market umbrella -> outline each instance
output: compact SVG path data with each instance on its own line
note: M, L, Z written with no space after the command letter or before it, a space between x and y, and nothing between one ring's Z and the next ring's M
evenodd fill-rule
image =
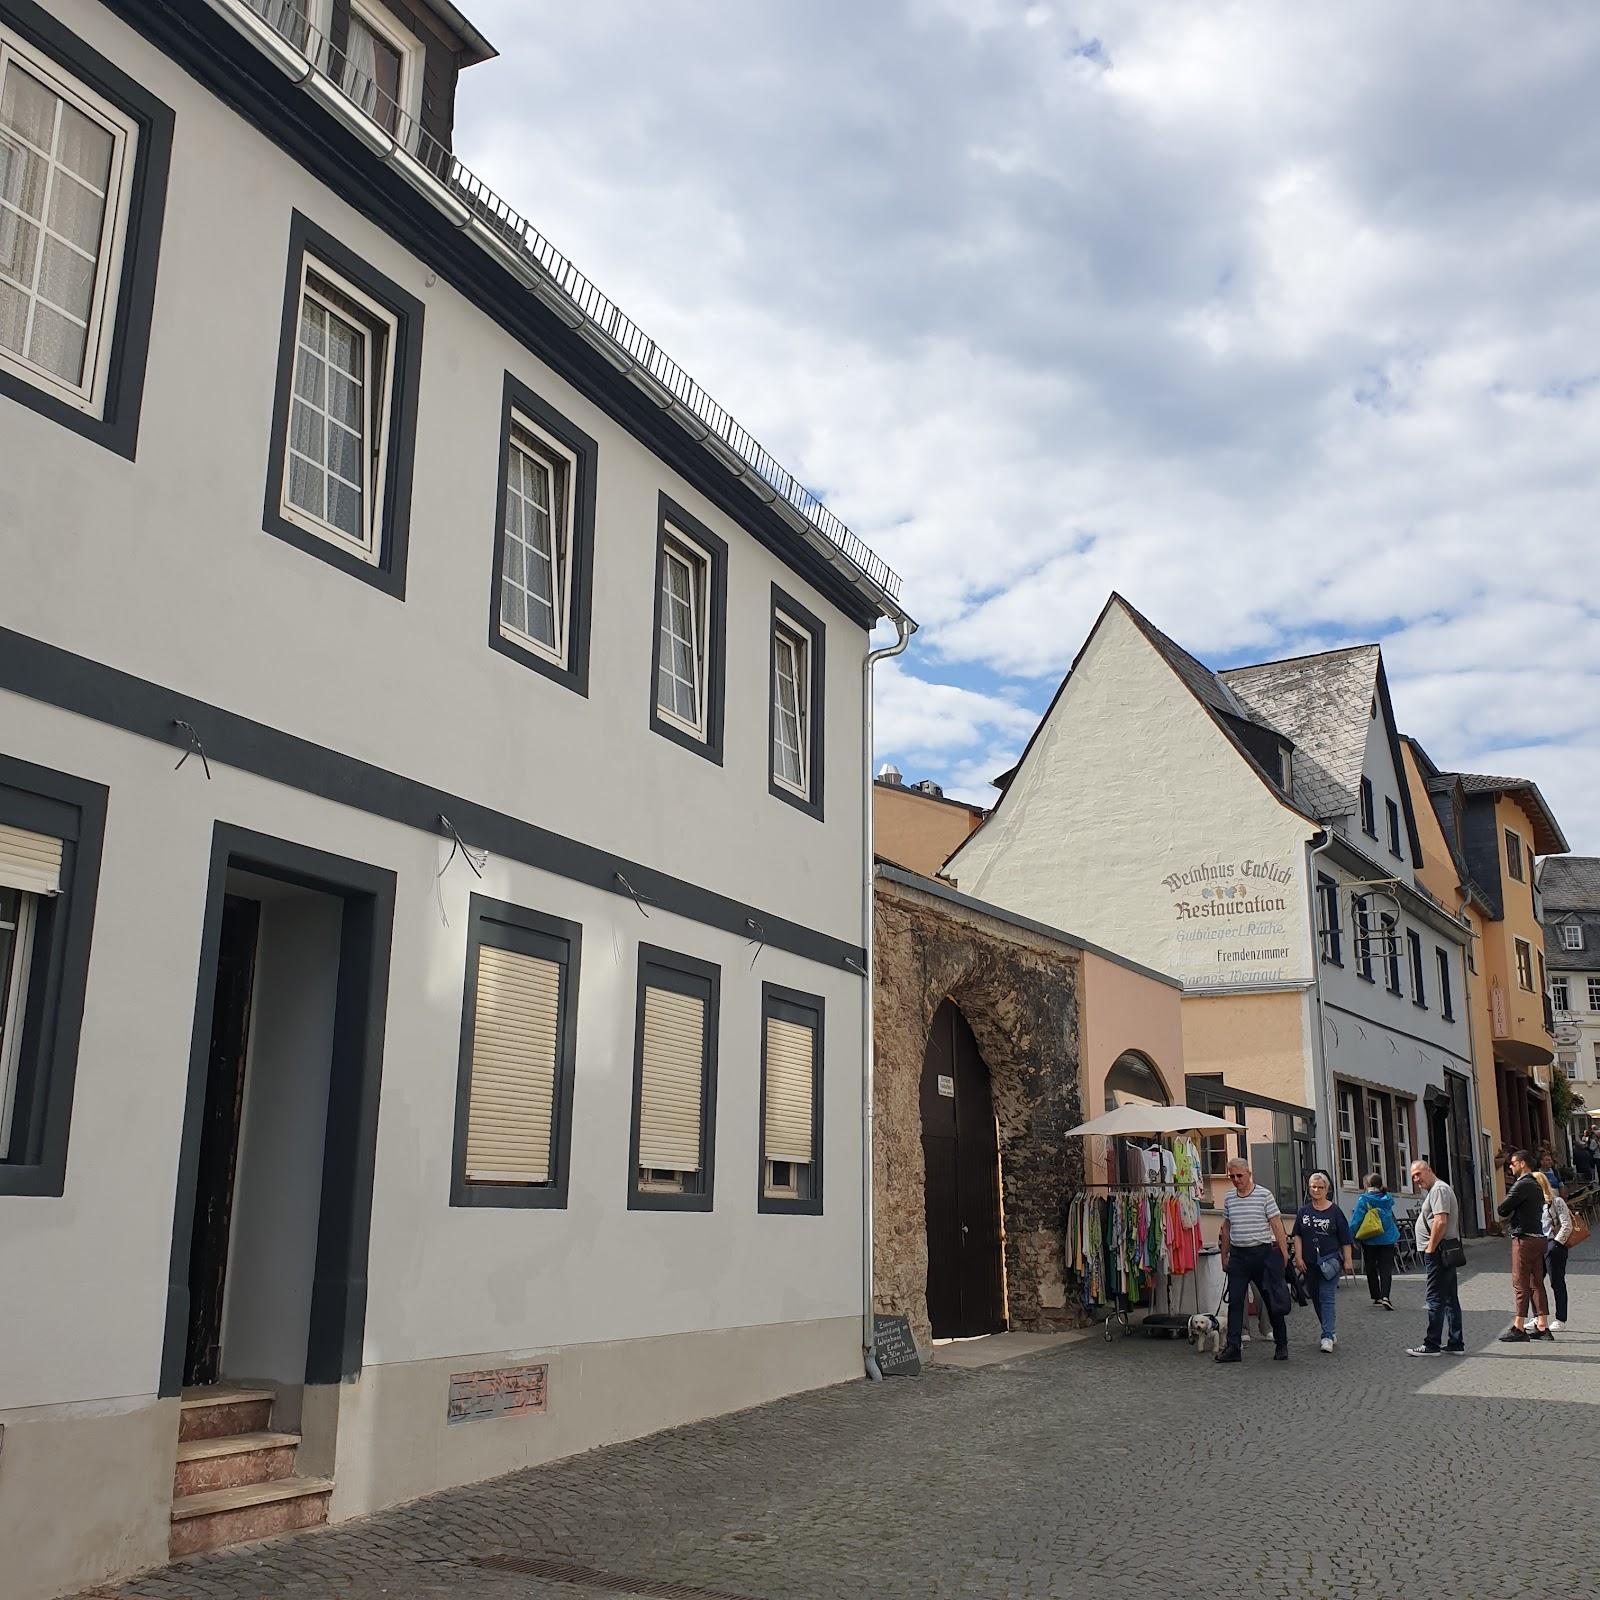
M1154 1106L1129 1104L1084 1123L1068 1131L1068 1135L1095 1135L1107 1137L1140 1137L1179 1133L1204 1133L1245 1132L1243 1125L1184 1106Z

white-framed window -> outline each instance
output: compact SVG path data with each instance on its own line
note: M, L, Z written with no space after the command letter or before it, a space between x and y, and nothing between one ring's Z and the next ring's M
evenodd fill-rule
M1559 1051L1557 1055L1557 1063L1565 1078L1569 1081L1575 1081L1578 1076L1577 1057L1576 1052Z
M1565 950L1572 951L1581 951L1584 947L1584 933L1582 924L1577 922L1569 922L1562 925L1561 930L1562 945Z
M1531 944L1526 940L1519 938L1514 939L1517 974L1519 986L1526 991L1532 992L1535 986Z
M707 661L711 556L694 541L669 525L662 546L660 566L661 582L657 677L657 713L663 720L700 741L707 737Z
M562 668L568 665L571 622L573 501L578 464L574 453L533 422L513 413L505 464L506 475L500 610L500 627L505 636Z
M0 25L0 365L75 409L98 416L103 411L138 134L136 126L99 96L26 46Z
M1409 1192L1412 1143L1411 1124L1414 1102L1396 1100L1394 1108L1395 1148L1395 1171L1393 1175L1393 1186L1399 1192Z
M419 118L424 57L423 44L385 10L364 0L352 0L341 85L346 95L390 135L407 141Z
M1600 1040L1596 1040L1594 1044L1593 1051L1594 1063L1597 1079L1600 1079Z
M1339 1179L1341 1187L1354 1189L1359 1186L1360 1173L1356 1132L1357 1098L1354 1090L1341 1087L1338 1092L1338 1153Z
M779 612L774 619L773 655L773 735L772 766L774 781L801 798L810 798L811 767L811 637L808 631Z
M0 1160L4 1160L9 1150L20 1075L21 1039L33 949L36 895L0 884Z
M1570 1001L1569 980L1563 976L1551 979L1550 992L1552 1007L1557 1011L1564 1012L1570 1010Z
M394 315L309 254L303 259L280 510L284 519L375 566L380 562L397 325Z
M1588 1004L1587 1009L1591 1012L1600 1012L1600 978L1587 978L1587 994Z
M1368 896L1353 896L1352 904L1354 909L1356 966L1359 976L1369 981L1373 980L1373 940Z
M1387 1175L1387 1164L1385 1160L1385 1146L1381 1097L1369 1092L1365 1099L1366 1122L1365 1131L1365 1147L1368 1170Z

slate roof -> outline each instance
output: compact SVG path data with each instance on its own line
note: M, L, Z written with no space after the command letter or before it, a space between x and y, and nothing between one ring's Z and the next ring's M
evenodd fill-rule
M1458 777L1467 796L1506 794L1515 799L1527 814L1533 827L1534 851L1541 856L1568 852L1569 846L1559 825L1535 783L1527 778L1464 773L1442 775Z
M1551 918L1563 911L1600 911L1600 857L1565 855L1545 859L1540 865L1538 883L1547 918Z
M1320 820L1356 812L1372 705L1376 692L1380 650L1374 643L1225 671L1217 676L1250 709L1253 719L1282 732L1294 743L1293 786L1296 803Z

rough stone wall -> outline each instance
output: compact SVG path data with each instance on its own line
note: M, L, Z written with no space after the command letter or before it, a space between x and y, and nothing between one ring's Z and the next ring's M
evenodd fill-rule
M1063 1217L1067 1196L1082 1180L1082 1143L1064 1136L1081 1118L1080 1029L1081 958L1075 950L880 878L875 903L875 1085L874 1100L875 1270L877 1310L907 1315L920 1343L931 1339L926 1302L927 1259L920 1084L932 1017L943 1000L949 997L967 1018L989 1071L999 1135L1008 1312L1012 1328L1037 1331L1076 1325L1083 1320L1067 1294L1063 1272Z

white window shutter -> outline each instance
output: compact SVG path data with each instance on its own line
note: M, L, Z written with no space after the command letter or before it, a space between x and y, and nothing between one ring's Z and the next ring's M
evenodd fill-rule
M766 1019L765 1159L807 1164L813 1160L814 1031L809 1028L771 1016Z
M647 985L645 992L638 1163L643 1168L693 1172L700 1170L701 1125L706 1007L704 999Z
M485 945L479 947L465 1174L469 1182L542 1183L549 1182L561 976L559 963Z
M54 837L0 824L0 886L37 894L54 895L60 891L62 841Z

